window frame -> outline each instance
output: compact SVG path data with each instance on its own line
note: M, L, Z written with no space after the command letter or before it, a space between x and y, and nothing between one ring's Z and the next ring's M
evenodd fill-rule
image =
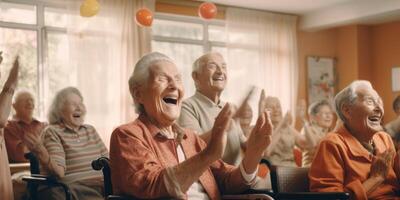
M47 82L46 79L47 76L46 71L47 66L45 66L46 62L48 40L47 39L47 33L67 33L67 28L54 27L45 25L45 7L58 8L63 8L67 11L65 2L61 1L57 2L49 0L2 0L2 2L8 3L28 5L32 5L36 7L36 24L25 24L21 23L0 21L0 28L20 29L25 30L36 31L37 53L37 78L36 82L37 86L37 91L35 91L37 99L36 102L36 107L38 112L39 118L44 119L46 115L45 110L45 98L47 94L45 83Z

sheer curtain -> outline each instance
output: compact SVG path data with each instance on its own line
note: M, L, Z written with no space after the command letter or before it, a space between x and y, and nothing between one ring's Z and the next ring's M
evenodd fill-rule
M76 74L76 85L82 93L87 109L86 123L93 125L96 129L107 146L109 145L109 141L112 130L117 126L132 120L136 117L134 111L133 104L129 93L128 84L129 77L133 71L135 62L144 54L150 51L151 43L151 38L150 29L138 27L135 23L134 18L136 10L145 6L154 11L154 1L145 0L99 0L100 6L100 10L98 14L90 18L84 18L79 16L79 7L82 1L75 1L68 6L69 14L67 33L69 49L69 63L72 74Z
M229 77L227 90L224 95L232 101L237 102L245 95L250 85L254 85L261 89L265 89L267 95L277 96L280 100L284 111L288 110L295 111L298 86L298 60L297 53L296 22L297 18L293 16L236 8L227 8L226 13L226 27L228 36L227 49L227 60L229 68ZM258 103L259 93L253 97L250 102L255 115L258 111Z

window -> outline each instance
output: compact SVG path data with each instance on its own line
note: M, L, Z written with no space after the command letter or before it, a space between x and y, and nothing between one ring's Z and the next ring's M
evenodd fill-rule
M195 91L194 83L191 77L192 67L193 61L203 54L210 51L216 51L221 53L226 59L226 51L225 44L226 40L225 27L225 23L220 20L204 21L197 17L192 17L176 15L156 13L152 28L153 39L152 40L152 50L161 52L172 58L176 63L183 75L183 82L185 90L185 97L189 97L193 95Z
M34 93L36 97L36 110L35 117L42 119L46 118L47 110L56 91L67 85L74 85L74 80L70 78L74 70L69 69L66 65L68 57L68 44L66 38L66 7L62 1L32 0L20 0L16 3L9 0L4 0L0 2L0 51L3 51L4 60L0 69L2 76L0 80L0 84L3 85L7 77L13 61L16 55L19 55L20 63L20 70L18 88L23 88L28 89Z

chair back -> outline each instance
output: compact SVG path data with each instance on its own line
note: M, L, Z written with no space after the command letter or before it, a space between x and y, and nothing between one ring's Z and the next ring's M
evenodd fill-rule
M289 192L309 192L309 183L308 174L309 168L294 167L282 166L271 166L270 170L272 188L274 192L274 193Z
M40 166L39 161L36 157L32 152L31 152L24 154L24 157L29 160L30 164L30 173L33 174L40 174Z
M99 159L93 160L91 164L93 169L98 171L101 170L102 170L104 179L104 196L106 197L113 194L112 188L111 173L110 167L109 164L109 159L106 157L100 157Z

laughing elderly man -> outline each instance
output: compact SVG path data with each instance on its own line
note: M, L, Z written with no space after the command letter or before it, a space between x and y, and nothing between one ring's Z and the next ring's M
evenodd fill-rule
M192 75L196 88L196 93L191 97L187 99L183 102L181 114L178 123L182 126L196 131L204 141L209 142L211 133L210 131L214 124L214 120L221 111L225 104L220 97L227 83L227 65L222 55L218 53L212 52L202 56L195 61L193 65ZM235 120L228 132L228 142L222 160L230 164L237 166L241 160L241 149L245 147L246 138L239 124Z
M398 155L395 156L394 146L389 135L382 131L381 122L384 112L381 98L368 81L355 81L338 93L335 98L335 105L337 114L344 123L334 131L328 134L321 142L311 166L309 174L310 184L310 190L320 192L339 192L344 191L350 193L352 199L362 200L371 199L399 199L399 162Z
M267 112L262 113L248 139L248 147L244 158L239 167L235 167L225 163L220 159L226 145L227 129L234 113L231 105L226 104L216 118L210 135L211 139L208 145L189 129L180 128L176 123L181 110L184 93L182 81L182 77L175 64L171 59L160 53L155 52L146 55L139 60L129 81L129 88L137 109L139 116L136 120L117 127L112 134L110 146L110 161L113 187L116 194L124 194L146 199L162 198L187 199L220 199L222 194L240 193L248 189L254 181L258 163L261 158L264 149L269 145L272 128Z

